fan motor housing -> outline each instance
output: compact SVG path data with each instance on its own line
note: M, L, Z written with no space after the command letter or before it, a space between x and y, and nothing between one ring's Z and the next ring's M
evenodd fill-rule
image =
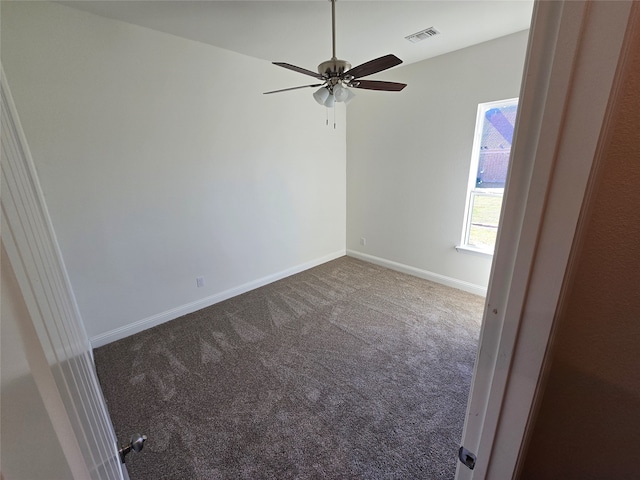
M318 65L318 73L325 76L330 77L336 77L342 75L346 71L347 71L351 68L351 64L346 61L334 58Z

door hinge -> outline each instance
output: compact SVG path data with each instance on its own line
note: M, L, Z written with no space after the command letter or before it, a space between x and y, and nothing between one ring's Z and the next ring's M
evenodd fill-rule
M466 466L470 469L473 470L475 466L476 462L476 455L467 449L462 445L459 450L458 456L460 461Z

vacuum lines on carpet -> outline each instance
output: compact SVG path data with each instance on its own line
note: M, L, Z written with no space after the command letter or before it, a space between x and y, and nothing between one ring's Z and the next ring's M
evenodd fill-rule
M143 452L126 458L131 479L453 479L475 358L484 298L348 257L343 257L97 349L95 355L97 371L118 438L123 444L136 431L149 436Z

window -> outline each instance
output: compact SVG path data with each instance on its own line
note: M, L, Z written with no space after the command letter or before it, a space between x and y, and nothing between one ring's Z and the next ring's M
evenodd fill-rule
M518 98L479 104L478 110L472 156L464 226L461 246L457 248L492 254L495 246L504 189L507 173L518 103Z

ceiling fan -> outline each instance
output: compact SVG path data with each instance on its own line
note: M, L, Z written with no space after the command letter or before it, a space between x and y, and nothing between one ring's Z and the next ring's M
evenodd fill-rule
M313 95L318 103L327 107L333 107L335 102L343 102L348 103L355 95L349 88L354 88L384 91L400 91L407 85L402 83L370 80L361 80L361 78L380 72L401 64L402 60L391 54L380 57L352 68L350 63L336 58L335 7L335 0L330 0L332 11L332 58L318 65L318 73L291 64L280 62L273 62L273 64L293 71L314 77L323 82L314 84L288 88L266 92L264 94L270 94L306 88L320 87Z

